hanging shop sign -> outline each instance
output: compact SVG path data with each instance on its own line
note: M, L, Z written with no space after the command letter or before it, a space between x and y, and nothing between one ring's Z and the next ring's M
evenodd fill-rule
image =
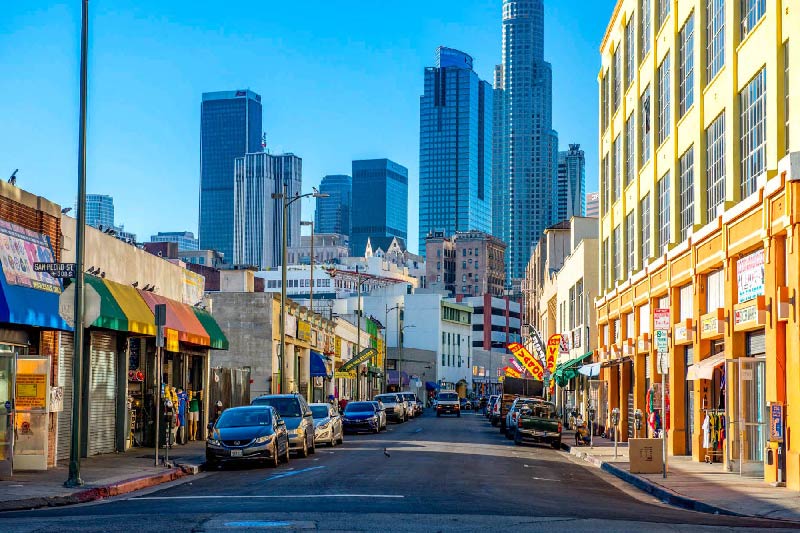
M507 347L512 353L535 378L541 381L543 380L544 368L539 360L534 357L521 343L510 343Z
M335 371L334 374L334 378L337 379L355 379L356 377L356 372L354 371Z
M554 334L549 338L546 350L546 367L548 372L552 374L555 370L557 365L558 357L560 350L562 336L559 334Z
M674 324L673 332L674 344L678 345L681 344L687 344L692 342L693 324L692 319L687 319L675 325Z
M765 294L764 283L765 278L764 259L764 250L761 249L737 260L737 273L738 303L743 303Z
M297 334L297 338L302 341L310 342L312 337L311 332L311 324L308 322L300 320L298 321Z
M54 259L51 249L49 237L32 231L12 223L0 220L0 262L2 266L2 272L8 284L31 288L48 292L61 293L61 283L45 269L35 269L34 264L54 264Z
M24 410L29 409L45 409L47 405L47 374L17 374L16 381L15 408Z
M355 368L361 364L367 361L376 356L378 352L375 348L370 347L364 349L357 355L353 358L346 362L340 369L340 371L348 371Z
M711 339L721 337L725 331L725 318L724 316L725 310L720 308L710 313L701 316L700 323L700 333L701 339Z

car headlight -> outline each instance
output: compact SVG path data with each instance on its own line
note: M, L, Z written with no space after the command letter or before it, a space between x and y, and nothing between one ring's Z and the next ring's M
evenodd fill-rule
M368 419L371 422L377 422L378 419L377 416L373 416Z
M272 439L272 435L267 435L256 438L254 442L256 444L262 444L267 442Z
M207 443L213 446L221 446L221 442L219 440L210 437L209 439L208 437Z
M330 425L330 421L325 423L319 424L316 428L316 429L321 430L327 430Z

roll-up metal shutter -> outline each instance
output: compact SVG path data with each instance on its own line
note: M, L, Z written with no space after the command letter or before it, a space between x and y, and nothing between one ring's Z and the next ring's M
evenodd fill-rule
M116 335L108 333L92 332L91 337L91 360L89 402L89 433L88 456L104 453L111 453L115 451L116 380Z
M56 461L69 461L71 440L72 387L73 379L73 365L74 335L71 333L61 332L60 337L58 377L58 385L63 387L63 410L57 414L58 422L58 430L56 456Z
M644 358L645 364L645 378L650 379L651 377L651 367L650 365L651 357L649 353L647 353Z
M761 331L756 331L747 333L746 338L746 353L749 357L765 355L766 351L766 344L765 331Z

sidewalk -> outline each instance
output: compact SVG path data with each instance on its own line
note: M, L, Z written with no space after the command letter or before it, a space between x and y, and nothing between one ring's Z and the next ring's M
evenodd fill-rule
M613 441L594 436L593 446L575 446L574 433L565 431L562 446L573 455L582 459L658 498L666 503L687 509L715 514L758 517L800 522L800 493L783 488L774 487L756 478L745 477L724 471L722 463L709 464L696 462L685 456L668 456L668 476L664 480L661 474L630 474L627 443L620 443L618 447L618 457L614 458L614 446Z
M15 472L10 480L0 481L0 512L88 502L142 489L198 473L205 460L205 441L194 441L184 445L180 445L170 450L170 460L173 464L172 468L154 466L155 452L153 448L138 448L124 453L100 455L81 460L81 477L85 485L75 489L64 488L64 482L68 477L68 462L44 471ZM163 462L164 449L159 453Z

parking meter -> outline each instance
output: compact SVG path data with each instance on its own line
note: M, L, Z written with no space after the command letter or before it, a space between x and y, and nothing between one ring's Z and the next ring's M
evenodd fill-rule
M616 427L619 423L620 417L620 413L619 408L614 408L611 413L611 420L612 424L616 429Z

